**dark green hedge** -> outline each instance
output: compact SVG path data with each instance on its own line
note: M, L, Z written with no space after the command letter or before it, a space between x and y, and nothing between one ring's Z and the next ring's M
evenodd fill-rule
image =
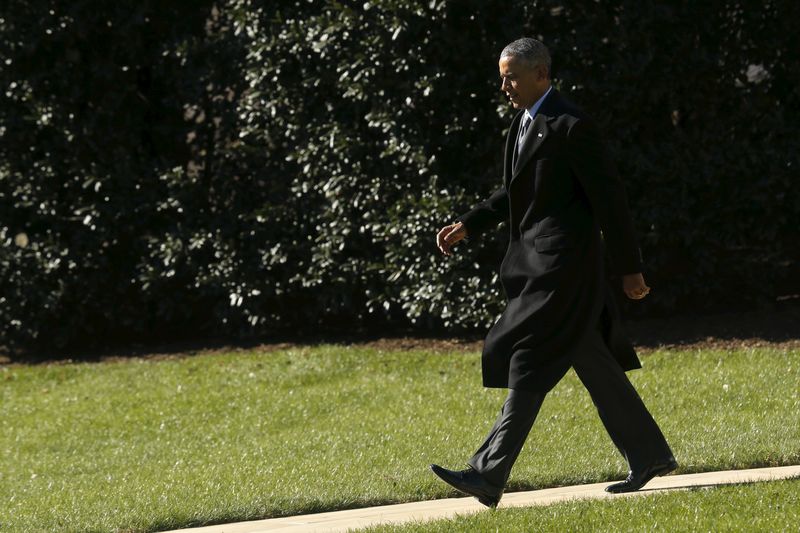
M366 2L307 1L135 2L11 0L0 16L0 243L0 344L35 350L81 349L113 343L206 337L251 338L275 334L364 329L380 332L397 325L452 332L487 329L504 305L496 274L505 246L504 228L460 248L456 258L443 258L433 246L436 230L499 185L503 135L513 113L498 90L497 57L504 44L522 35L540 36L551 48L557 86L600 120L627 186L653 290L647 301L628 307L629 315L762 305L798 288L800 194L791 181L797 177L800 68L793 39L800 9L792 2L772 2L745 10L730 2L539 2L378 0Z

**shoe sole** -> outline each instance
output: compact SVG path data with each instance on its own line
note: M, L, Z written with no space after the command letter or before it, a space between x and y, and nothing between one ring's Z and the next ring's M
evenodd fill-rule
M482 504L493 509L496 508L499 503L498 501L490 500L484 497L480 497L476 496L474 497Z
M670 473L678 468L678 464L672 464L674 465L669 465L662 469L654 473L639 486L635 488L616 490L611 491L606 488L606 492L613 494L619 494L624 493L635 492L641 489L654 478L660 476Z
M496 508L499 503L499 500L496 500L484 495L477 494L466 490L460 487L456 484L441 475L435 470L431 467L431 471L440 479L452 487L461 492L467 495L475 498L482 504L488 507Z

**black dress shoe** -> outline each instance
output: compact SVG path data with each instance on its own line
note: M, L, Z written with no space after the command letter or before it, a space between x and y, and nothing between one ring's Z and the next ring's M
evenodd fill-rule
M673 456L664 461L655 463L637 472L630 471L626 479L623 481L606 487L605 491L612 493L621 493L637 491L650 481L654 477L666 474L676 469L679 466Z
M465 493L477 498L480 503L493 508L497 506L503 494L504 488L493 485L486 481L478 472L471 468L460 471L454 471L446 469L435 464L429 465L434 474L453 487Z

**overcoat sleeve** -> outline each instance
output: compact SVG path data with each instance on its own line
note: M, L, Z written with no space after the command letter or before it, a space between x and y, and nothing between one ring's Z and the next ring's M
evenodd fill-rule
M488 197L489 198L479 203L469 211L457 217L455 221L462 221L467 231L467 237L474 237L483 232L508 219L509 213L509 202L505 185L503 185Z
M637 245L624 186L618 175L617 169L606 150L599 129L587 119L581 119L572 126L568 133L571 167L590 203L593 212L603 232L604 241L610 257L612 269L620 275L642 272L643 262L640 249Z

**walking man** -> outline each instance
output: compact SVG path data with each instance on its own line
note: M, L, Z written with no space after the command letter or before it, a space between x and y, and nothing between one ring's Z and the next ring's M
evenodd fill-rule
M454 471L431 464L432 471L447 483L493 508L498 504L513 465L525 441L545 397L572 366L588 391L610 436L631 467L626 480L606 487L612 493L637 491L655 476L663 475L678 467L664 436L624 373L641 365L634 350L622 332L612 294L605 277L604 253L608 254L614 274L621 275L625 294L632 299L643 299L650 290L643 277L641 252L637 246L623 184L603 144L602 133L587 115L551 87L549 51L540 41L526 37L506 45L499 58L501 89L518 112L512 122L505 145L503 183L493 194L437 233L437 247L448 256L457 242L494 228L504 220L509 226L509 245L499 270L508 305L486 336L482 354L482 378L484 387L509 388L507 397L486 439L468 461L469 469Z

